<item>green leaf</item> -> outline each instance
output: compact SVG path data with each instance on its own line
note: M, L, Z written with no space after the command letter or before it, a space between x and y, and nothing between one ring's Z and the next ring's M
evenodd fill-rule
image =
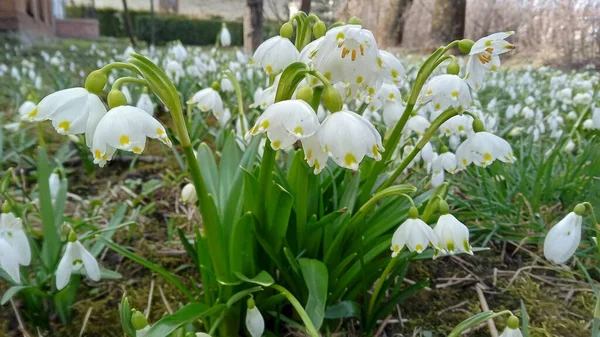
M167 336L179 328L187 324L204 317L213 316L221 312L226 306L223 304L219 304L209 308L206 304L196 302L192 302L179 309L178 311L170 315L164 317L153 325L147 332L146 337L165 337Z
M243 195L244 203L244 212L251 212L256 215L258 210L258 205L257 201L256 194L258 190L258 179L249 171L243 168L244 176L244 191Z
M289 65L282 73L277 89L275 98L275 102L292 99L291 98L297 86L305 77L309 71L309 67L305 64L301 62L296 62Z
M103 227L101 237L110 240L118 228L121 228L121 223L124 217L125 213L127 209L127 204L122 204L115 213L110 220L105 229ZM105 247L104 243L100 239L91 247L90 253L95 257L97 257Z
M258 286L255 287L243 290L235 294L230 297L226 304L228 308L232 307L235 303L251 294L255 292L262 291L263 289L262 287Z
M192 260L196 266L199 266L198 255L197 251L196 250L190 243L182 229L178 228L177 229L178 235L182 244L188 255Z
M132 314L131 307L130 307L128 299L124 293L122 299L119 305L121 325L124 332L131 337L136 337L136 331L132 324L131 320Z
M30 288L33 286L13 286L6 290L6 291L3 295L1 300L0 301L0 305L4 305L5 304L15 295L19 292L24 289Z
M272 183L271 188L271 192L267 201L267 209L268 223L269 227L264 234L270 238L272 246L275 252L279 252L281 248L286 235L291 213L293 201L291 194L278 184Z
M360 317L360 305L353 301L343 301L327 307L325 311L325 318L330 319L337 319L353 317Z
M55 220L55 225L57 229L61 229L60 228L63 222L65 203L66 205L68 183L67 179L60 179L60 183L58 192L54 201L53 205Z
M447 337L456 337L460 336L461 332L471 327L476 326L486 321L494 316L496 314L492 311L487 311L480 313L469 318L463 321L455 327L452 331Z
M254 223L255 219L251 213L246 213L236 224L232 232L229 247L229 259L231 272L235 274L239 273L252 275L256 274L255 259Z
M199 147L197 152L198 162L201 163L200 170L202 173L208 193L212 194L214 196L218 196L218 191L217 187L219 183L219 175L215 158L213 152L207 144L201 143Z
M234 274L241 280L245 282L251 283L263 286L268 287L274 283L275 282L271 275L267 272L263 270L257 275L253 278L249 278L238 272Z
M299 259L299 263L301 268L302 274L309 292L308 298L305 309L311 321L317 330L321 327L325 314L325 307L327 299L328 272L326 266L321 261L313 259Z
M72 306L76 299L77 291L79 287L80 281L80 276L72 275L70 280L67 286L55 294L53 299L55 309L59 316L63 324L67 324L71 322L72 316Z
M239 164L241 160L242 154L236 142L234 133L230 130L224 132L225 141L221 153L221 158L219 164L219 176L218 193L216 194L218 197L218 207L221 212L220 214L224 217L226 205L229 200L230 194L233 184L234 177L239 167ZM231 227L234 224L230 224Z
M56 225L50 191L49 182L51 171L50 165L46 150L39 146L38 151L37 170L39 191L40 211L42 220L44 240L42 247L42 261L47 270L53 270L59 257L62 246L57 226Z
M529 317L525 303L522 299L520 300L521 306L521 329L523 337L529 337Z

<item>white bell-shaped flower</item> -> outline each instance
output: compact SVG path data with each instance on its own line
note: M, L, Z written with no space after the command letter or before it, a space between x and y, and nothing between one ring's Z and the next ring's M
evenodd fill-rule
M275 36L263 42L256 50L250 63L252 65L263 68L268 75L278 73L294 62L298 61L300 56L299 52L292 42L287 38L279 36Z
M51 120L54 127L59 134L80 134L85 133L86 139L86 144L90 146L98 123L107 112L104 105L97 95L93 94L82 88L71 88L58 91L49 95L42 99L35 109L23 117L24 120L31 121L36 121Z
M410 136L414 132L418 136L422 136L427 129L431 124L426 118L420 115L412 115L408 120L402 133L406 136Z
M482 86L485 75L488 71L496 71L500 66L500 60L499 56L490 54L486 52L482 52L484 53L469 56L469 59L467 63L466 70L465 80L469 85L469 86L475 90L479 90Z
M22 219L15 217L13 213L2 213L0 216L0 268L4 269L7 273L16 283L20 283L20 278L19 265L28 266L31 262L31 251L28 239L22 225Z
M233 92L235 89L231 81L227 77L223 77L220 82L220 87L222 91L227 92Z
M265 323L263 317L258 308L257 308L253 299L248 299L248 306L245 320L246 328L252 337L262 337L265 327Z
M485 52L494 55L499 55L510 51L516 48L515 46L505 40L507 38L514 34L514 31L503 32L495 33L477 40L473 45L470 51L469 55L476 55L481 54Z
M94 163L98 164L102 167L110 160L117 149L127 151L131 151L137 154L142 153L145 147L147 137L159 140L170 147L171 143L167 135L164 127L154 118L141 109L130 106L119 106L110 110L102 119L98 124L94 137L91 149L94 159Z
M324 36L313 41L308 44L301 50L299 58L299 61L304 63L307 64L312 64L312 59L314 56L318 47L325 37Z
M476 132L468 136L466 140L456 148L456 157L458 170L462 170L472 163L477 166L486 167L492 163L497 159L506 163L512 163L516 161L516 158L509 143L505 140L493 134L483 131L481 132Z
M320 143L317 135L315 135L305 138L301 140L303 149L304 151L305 159L310 167L314 167L314 174L318 174L325 168L328 158L328 154L324 150Z
M197 196L196 192L195 187L192 183L187 183L182 189L180 197L181 202L185 204L195 204L197 201Z
M384 64L375 39L371 31L364 29L359 25L344 25L329 30L312 54L313 66L334 84L338 82L344 82L348 84L349 96L354 97L362 91L370 95L374 95L384 81Z
M392 83L396 86L402 85L405 80L405 69L401 62L392 54L386 51L381 50L379 51L382 61L385 74L384 78L388 83Z
M154 115L154 104L151 99L151 98L148 94L144 92L140 96L136 104L136 107L141 109L145 111L152 116Z
M226 25L224 23L220 32L220 38L219 36L220 44L224 47L226 47L231 45L231 35Z
M202 112L212 111L213 115L218 119L222 118L223 110L223 104L222 99L218 92L211 87L209 87L196 92L192 97L192 99L187 103L193 104L197 104L199 108Z
M570 213L549 230L544 241L544 255L547 260L557 264L563 264L576 252L581 240L581 236L582 216L577 214L578 211L577 206L575 211Z
M65 252L59 263L55 274L56 276L56 286L58 290L63 289L69 282L71 274L83 267L88 277L94 281L99 281L101 276L100 273L100 269L98 263L92 254L75 238L71 242L71 236L75 236L72 232L69 242L67 243Z
M25 101L19 106L18 111L20 116L23 117L24 117L28 115L34 111L37 107L37 106L34 102L30 101Z
M449 173L453 174L456 170L457 165L456 158L455 154L451 152L447 151L443 152L439 155L438 156L434 162L434 166L437 165L442 169Z
M52 172L49 177L49 185L50 193L52 200L56 199L57 196L60 188L60 177L58 173L54 172Z
M20 282L19 258L19 254L4 238L0 237L0 266L12 279L15 283L19 284Z
M594 108L593 112L592 117L593 124L595 129L600 129L600 108Z
M359 165L365 156L370 157L378 161L382 159L380 152L384 151L381 140L381 136L372 124L365 118L351 111L345 110L333 113L324 120L317 133L318 138L321 145L324 150L333 160L337 165L354 170L358 170Z
M430 244L433 247L438 247L438 239L432 228L422 220L418 218L418 211L414 206L409 211L409 216L398 228L394 233L391 244L392 257L396 257L405 246L412 252L422 253Z
M446 74L433 77L424 87L421 99L422 99L423 103L432 102L434 111L442 111L452 106L459 113L471 105L471 97L469 87L467 83L457 75Z
M451 214L447 213L448 209L447 203L444 201L445 206L441 216L439 217L436 225L434 231L439 240L438 250L445 251L450 254L453 254L457 252L462 252L470 254L473 254L471 246L469 242L469 232L468 228Z
M402 102L384 102L383 112L382 116L385 124L388 127L394 127L398 121L401 117L406 107Z
M274 104L268 107L258 119L255 124L248 132L249 135L255 135L266 132L268 137L271 142L271 147L276 150L281 149L286 149L293 145L296 141L313 135L319 126L319 122L316 114L310 105L301 100L286 100Z

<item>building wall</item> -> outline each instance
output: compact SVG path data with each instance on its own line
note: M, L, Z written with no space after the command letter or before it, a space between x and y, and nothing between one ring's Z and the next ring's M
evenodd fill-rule
M53 21L51 7L51 0L0 0L0 30L8 30L47 36L54 34Z
M170 3L178 9L177 14L199 18L208 18L219 17L228 20L241 20L244 14L246 0L153 0L155 9L158 13L165 4ZM264 11L265 17L269 20L286 20L288 17L288 5L292 0L264 0ZM127 0L128 8L132 10L139 10L150 11L150 0ZM122 0L95 0L96 8L106 8L123 9ZM71 0L76 5L90 5L90 0Z

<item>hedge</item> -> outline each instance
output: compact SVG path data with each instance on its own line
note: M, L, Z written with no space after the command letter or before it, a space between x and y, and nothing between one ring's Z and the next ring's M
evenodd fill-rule
M214 45L223 21L212 19L207 20L193 19L176 15L154 15L155 33L155 44L160 45L175 40L180 40L183 44L194 45ZM68 6L66 15L71 18L78 18L95 16L99 22L100 34L104 36L127 37L127 33L125 30L121 12L114 9L97 9L95 13L85 6ZM151 25L152 19L150 13L146 11L129 11L137 39L151 42ZM243 45L243 22L227 22L227 26L231 34L232 45ZM264 36L269 37L278 33L279 27L278 23L264 23Z

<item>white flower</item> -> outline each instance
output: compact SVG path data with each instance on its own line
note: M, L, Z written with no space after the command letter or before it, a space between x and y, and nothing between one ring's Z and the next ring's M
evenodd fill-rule
M167 135L164 127L154 118L141 109L130 106L120 106L110 110L102 119L98 124L95 132L91 149L94 159L94 163L98 164L102 167L110 160L117 149L129 151L139 154L143 152L146 142L146 137L157 139L170 147L171 143Z
M13 213L2 213L0 216L0 267L5 270L16 283L20 283L19 265L28 266L31 262L31 251L28 239L22 225L22 219L15 217Z
M449 173L453 174L456 170L457 163L456 162L456 157L454 153L450 152L442 152L434 161L434 169L435 171L435 167L440 167L439 168L444 170Z
M600 108L594 108L593 113L592 119L594 124L594 128L599 129L600 129Z
M106 113L106 109L104 105L97 95L90 93L85 88L70 88L53 93L42 99L35 109L22 118L25 120L36 121L51 120L54 127L59 134L78 134L85 133L87 146L91 145L97 125Z
M267 74L274 74L278 73L284 69L290 64L299 60L299 53L295 46L289 39L279 36L275 36L263 42L256 50L250 63L252 65L263 68Z
M392 253L392 257L396 257L406 245L410 251L420 253L430 245L433 247L438 247L438 239L432 228L419 218L412 218L408 217L398 228L393 235L391 247Z
M439 239L439 244L438 249L443 250L451 254L458 252L463 252L473 254L469 241L469 232L468 228L451 214L444 214L439 217L436 225L434 231Z
M252 337L262 337L265 327L265 325L263 317L259 310L256 306L251 307L253 308L248 307L246 314L246 320L245 318L246 327L248 331Z
M423 160L427 163L431 163L436 157L437 155L434 151L432 146L430 142L427 142L423 147L421 150L420 155Z
M68 283L72 272L79 270L83 265L88 277L94 281L100 281L100 269L98 263L92 254L77 240L73 242L69 242L67 243L65 252L58 265L56 272L56 286L58 290L63 289Z
M434 111L442 111L451 106L455 108L460 113L471 104L471 97L468 84L463 79L456 75L445 74L433 77L424 87L422 99L424 103L432 102Z
M405 109L405 107L402 103L398 102L385 102L383 109L383 118L384 122L387 127L394 127L398 121L401 117Z
M514 45L510 44L504 40L515 33L513 32L508 32L496 33L483 38L474 43L471 49L469 59L467 63L467 74L464 78L470 86L476 90L480 89L482 84L485 73L490 70L494 71L498 69L500 65L500 60L498 55L514 49Z
M388 73L386 77L386 82L390 82L398 86L404 82L405 78L405 70L401 62L392 54L386 51L380 50L379 53L384 66L386 72Z
M324 36L313 41L308 44L301 50L299 58L299 61L304 63L307 64L311 64L312 62L312 58L316 52L316 50L319 45L323 40L325 38Z
M220 32L220 39L219 37L220 42L223 47L226 47L231 45L231 35L225 24L224 23Z
M594 121L591 119L586 119L583 123L583 129L589 130L594 128Z
M54 172L50 174L49 181L49 185L50 193L52 200L56 199L57 196L60 188L60 176L56 173Z
M523 337L522 333L519 328L516 328L514 329L507 326L503 332L499 337Z
M363 91L371 95L375 94L383 82L384 78L384 64L375 39L371 31L364 29L359 25L345 25L330 29L312 54L312 61L316 70L320 72L334 84L338 82L344 82L348 84L349 96L354 97Z
M136 102L136 107L141 109L145 111L152 116L154 115L154 104L151 99L151 98L148 93L143 92L140 96L137 103Z
M35 103L31 101L26 101L22 103L18 109L19 114L21 117L26 116L33 112L37 107Z
M221 90L223 90L225 92L233 92L235 89L231 81L226 77L225 77L221 79L220 84Z
M314 167L314 174L318 174L325 168L328 158L328 154L324 150L320 143L317 134L312 136L308 137L301 140L305 156L305 159L310 167Z
M378 161L382 159L380 152L384 151L379 133L371 123L362 116L347 110L343 110L338 112L333 113L325 119L319 128L317 135L320 143L325 152L332 158L337 165L354 170L358 170L359 165L365 156L370 157Z
M563 264L574 254L578 247L581 240L581 236L582 216L577 214L574 212L570 212L567 216L560 221L553 227L549 231L544 241L544 255L547 260L557 264Z
M313 135L317 130L319 123L317 116L312 107L302 100L288 100L275 103L267 108L257 120L254 126L248 132L249 135L254 135L266 132L268 137L271 142L271 147L276 150L281 149L286 149L293 145L296 141Z
M181 192L180 200L185 204L195 204L197 201L197 196L196 192L195 187L192 183L187 183L183 188Z
M277 85L272 86L265 89L257 88L253 96L254 100L254 103L250 105L251 108L258 107L265 110L269 106L273 104L275 99Z
M504 40L514 34L514 31L509 31L507 32L501 32L492 34L486 37L480 39L474 43L469 54L470 55L474 55L481 54L485 52L493 55L497 55L505 53L514 50L515 46Z
M511 148L510 144L503 139L493 134L483 131L470 134L463 143L459 145L456 151L456 158L459 171L472 163L478 166L486 167L497 159L506 163L513 163L516 159Z
M188 103L193 104L197 104L202 112L212 111L216 118L219 119L222 117L223 109L223 104L222 99L217 91L210 87L198 91L194 94L192 98Z
M168 77L176 84L179 82L180 78L184 76L185 72L181 64L175 60L171 60L167 63L165 71Z
M20 273L18 259L19 261L19 253L14 250L11 246L4 238L0 237L0 267L12 278L15 283L20 284Z
M410 136L412 132L415 132L417 136L421 136L428 129L431 124L426 118L420 115L414 115L409 118L402 133L406 136Z
M564 88L557 92L556 97L558 100L565 104L571 104L572 102L572 95L573 91L572 88Z
M588 93L577 93L573 98L573 103L576 105L589 105L592 101L592 96Z
M174 45L173 46L170 51L178 62L181 63L187 58L188 54L186 48L180 43L182 42L179 42Z

